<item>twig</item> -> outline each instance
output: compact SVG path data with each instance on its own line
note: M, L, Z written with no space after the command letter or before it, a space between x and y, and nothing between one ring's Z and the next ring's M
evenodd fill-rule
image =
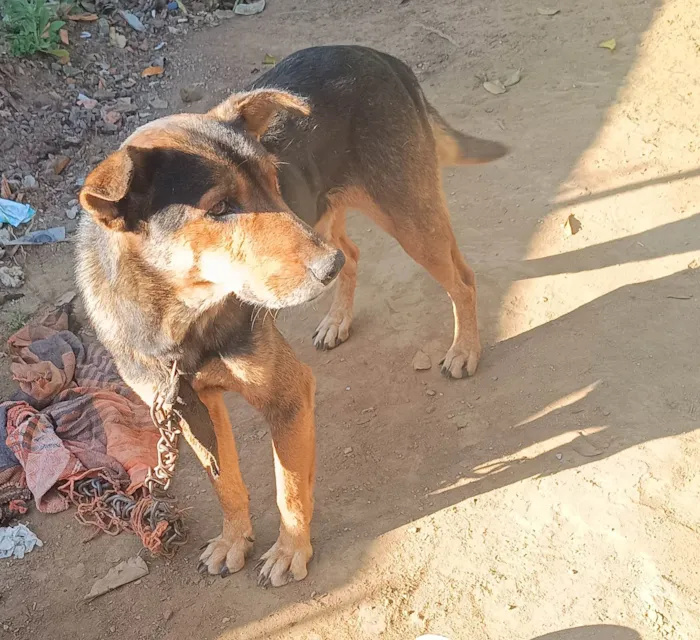
M453 38L451 36L440 30L418 22L415 22L411 25L421 28L442 38L446 40L452 44L456 47L462 46Z

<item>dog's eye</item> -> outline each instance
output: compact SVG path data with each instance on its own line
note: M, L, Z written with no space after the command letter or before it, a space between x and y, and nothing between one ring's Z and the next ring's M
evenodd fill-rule
M227 200L223 200L218 203L208 211L208 214L212 216L221 216L228 212L229 208L229 204Z

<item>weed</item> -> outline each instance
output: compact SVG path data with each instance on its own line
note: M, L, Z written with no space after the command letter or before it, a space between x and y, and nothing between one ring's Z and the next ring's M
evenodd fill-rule
M22 311L17 310L13 311L6 323L7 328L10 334L13 334L18 331L25 326L30 318L30 314Z
M29 56L39 52L51 54L61 59L65 59L68 52L58 46L60 39L59 30L64 26L65 22L56 19L56 12L57 4L47 4L46 0L0 0L0 12L3 16L2 22L10 44L10 54L19 57Z

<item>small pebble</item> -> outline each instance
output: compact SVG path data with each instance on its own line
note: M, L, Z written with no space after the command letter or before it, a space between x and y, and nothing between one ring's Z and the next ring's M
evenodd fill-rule
M353 448L352 447L348 447L344 449L344 454L348 455L352 453L353 452Z
M558 460L562 460L563 456L563 454L559 453L557 453L556 456Z
M426 394L429 396L435 396L436 394L435 390L429 389L426 392Z

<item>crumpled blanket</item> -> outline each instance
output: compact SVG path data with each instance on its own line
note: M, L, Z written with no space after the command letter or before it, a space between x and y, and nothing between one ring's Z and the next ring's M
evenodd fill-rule
M69 330L67 307L49 313L39 324L26 326L11 337L8 342L13 377L19 384L20 390L11 400L0 404L0 495L10 487L29 488L40 511L54 513L69 507L68 498L55 490L56 483L83 475L89 470L98 470L131 494L142 485L149 468L157 463L158 430L152 423L148 407L121 379L107 350L98 343L85 344Z
M34 533L23 524L20 524L12 527L0 527L0 559L12 557L16 559L22 559L26 553L31 552L35 546L42 547L43 543Z

